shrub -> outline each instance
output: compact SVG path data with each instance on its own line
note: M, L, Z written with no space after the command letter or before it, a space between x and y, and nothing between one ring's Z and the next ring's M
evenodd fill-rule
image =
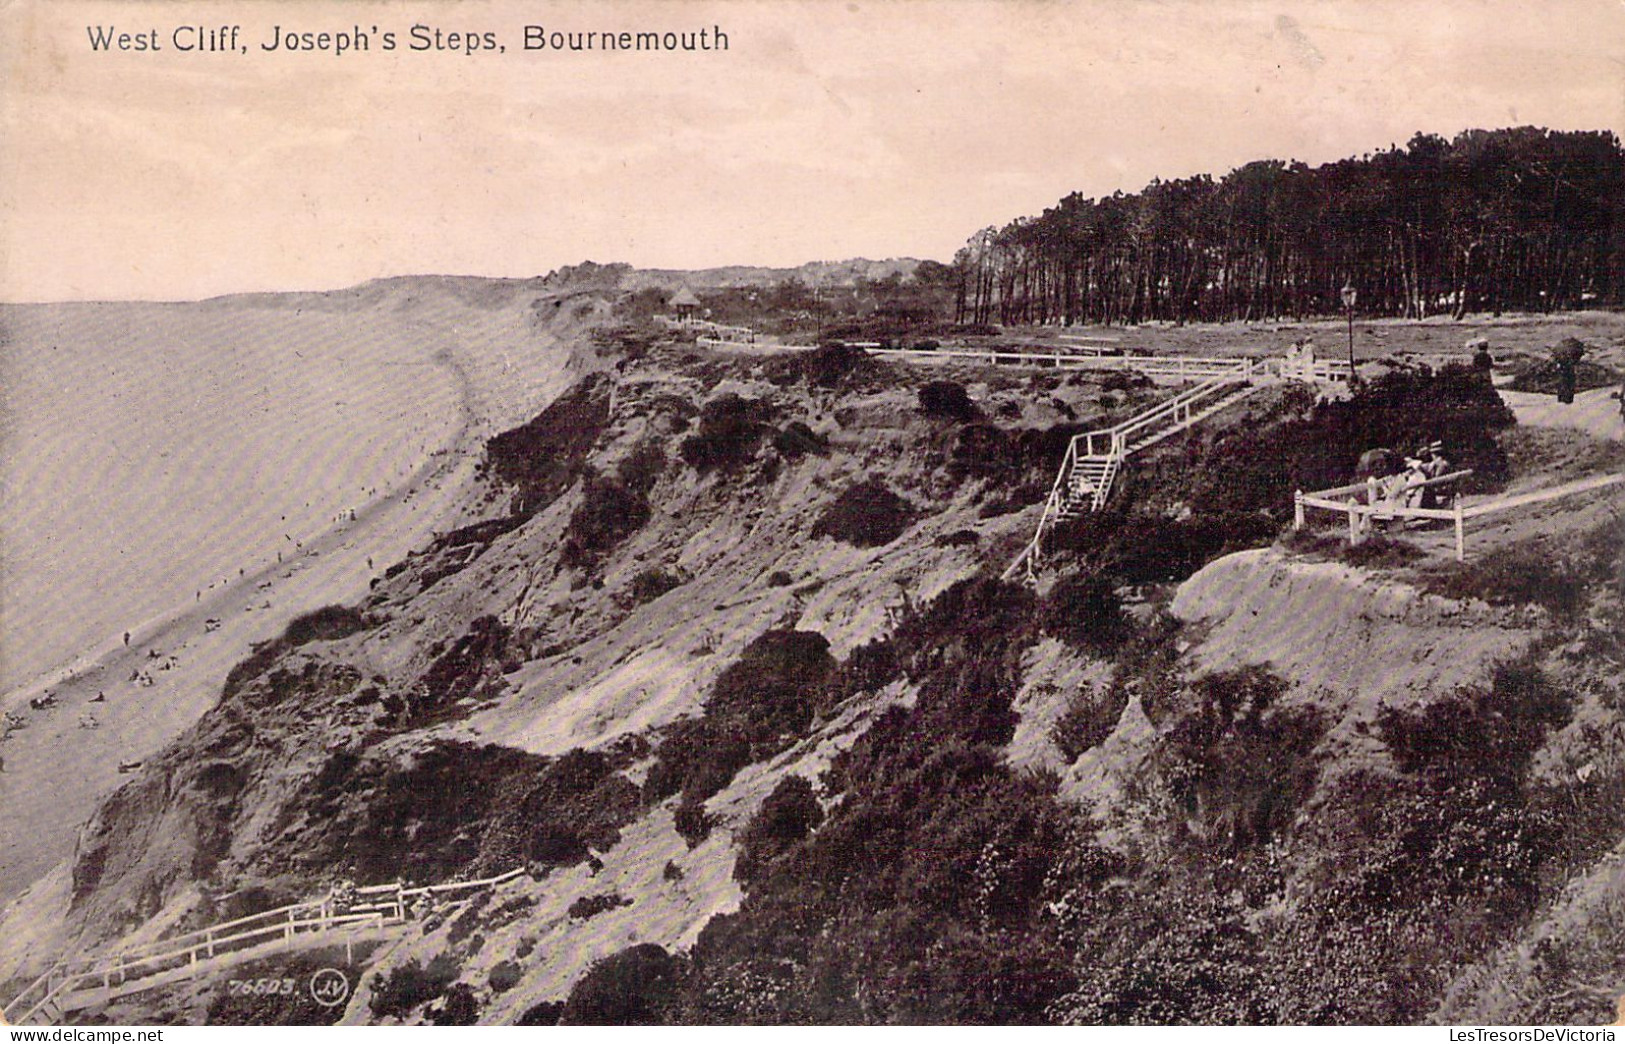
M591 375L576 384L525 425L493 436L486 444L485 466L500 480L517 489L513 514L530 518L568 489L578 469L608 422L610 381L598 375Z
M673 825L677 833L683 837L690 849L695 848L709 837L714 821L705 809L705 799L699 796L699 790L711 789L709 785L703 785L695 790L686 790L673 812ZM717 789L726 784L725 780Z
M657 567L650 567L639 572L633 579L631 585L631 595L634 602L640 605L654 600L685 583L686 579L681 575L667 572Z
M1497 664L1489 688L1462 688L1414 713L1384 706L1377 717L1379 734L1401 768L1408 772L1438 772L1453 776L1520 777L1549 731L1567 722L1571 708L1571 696L1556 687L1534 663L1527 659Z
M769 429L767 422L773 412L770 405L759 400L748 400L729 392L708 402L702 407L700 429L681 443L680 452L685 461L702 474L715 470L730 471L739 468L754 458L757 448Z
M621 951L594 964L572 990L559 1013L558 1022L564 1025L649 1025L661 1022L661 1014L676 991L680 964L659 945L641 944Z
M1132 627L1123 611L1120 601L1110 581L1096 574L1072 573L1058 581L1040 604L1040 625L1044 632L1076 647L1102 654L1113 652L1132 632Z
M514 960L504 960L493 966L488 973L487 980L488 984L495 993L504 993L516 986L523 976L523 968Z
M828 440L815 432L802 421L792 421L774 436L773 446L781 455L790 461L806 455L822 456L828 453L829 445Z
M455 1026L470 1026L475 1024L478 1018L479 1006L472 987L468 984L459 982L452 985L446 992L442 1003L430 1012L431 1022L436 1025Z
M1527 545L1514 547L1497 554L1461 563L1452 563L1425 573L1421 577L1424 588L1431 593L1455 599L1475 598L1493 605L1541 605L1558 618L1568 618L1578 613L1585 601L1585 579L1553 550Z
M522 1013L516 1024L520 1026L553 1026L558 1024L564 1008L564 1002L554 1001L542 1001L528 1008Z
M876 480L868 479L850 488L825 510L813 527L812 537L828 536L860 548L880 547L892 543L909 527L914 514L914 506Z
M661 440L651 438L640 442L617 467L617 479L633 494L642 498L647 496L664 472L667 462L665 446Z
M1080 688L1069 701L1066 709L1051 727L1050 738L1069 764L1076 761L1082 754L1104 742L1114 730L1128 702L1128 692L1120 686L1112 686L1100 693L1091 687Z
M430 961L426 968L416 958L410 959L395 967L387 977L376 976L370 1002L371 1013L377 1017L403 1017L419 1006L442 995L458 976L458 967L450 954L441 954Z
M1401 540L1378 535L1370 538L1357 545L1342 545L1336 554L1342 560L1354 565L1370 568L1399 568L1413 563L1425 557L1425 553L1413 544Z
M800 379L811 385L826 388L851 387L865 382L882 372L882 366L861 348L838 343L825 343L810 351L792 353L772 360L769 365L769 374L791 380Z
M329 605L296 617L289 622L283 634L283 640L290 646L297 647L313 641L331 641L344 638L373 626L373 622L363 613L351 607L336 605Z
M1278 705L1288 683L1266 668L1254 666L1204 675L1189 691L1190 702L1177 717L1159 754L1168 785L1203 839L1228 853L1256 847L1282 832L1312 790L1319 771L1311 756L1326 728L1314 708L1286 708Z
M570 918L578 920L586 920L605 912L624 906L631 905L632 900L625 898L616 891L589 896L582 896L573 901L567 911Z
M927 417L944 419L965 423L976 419L979 412L970 399L963 385L955 381L937 380L922 386L918 392L919 410Z
M980 542L980 535L973 530L967 529L963 529L937 537L936 546L945 547L975 546Z
M751 881L762 874L770 863L790 847L802 840L824 820L824 813L808 781L800 775L787 775L781 779L739 837L739 852L733 875L748 887Z
M776 588L788 586L793 583L793 577L787 571L781 570L776 570L771 573L767 579L767 586Z
M565 549L560 561L572 564L594 560L615 547L643 526L650 518L650 507L643 495L625 486L618 480L593 476L584 483L582 501L573 513L565 530Z
M1109 371L1102 376L1099 386L1103 392L1126 392L1134 389L1148 387L1154 383L1150 378L1139 371L1128 369Z

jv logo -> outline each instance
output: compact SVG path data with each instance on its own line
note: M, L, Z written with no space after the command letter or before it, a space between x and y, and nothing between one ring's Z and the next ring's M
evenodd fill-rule
M332 968L323 968L313 973L309 985L309 991L313 1000L324 1006L333 1007L343 1003L348 999L351 987L347 977L343 972Z

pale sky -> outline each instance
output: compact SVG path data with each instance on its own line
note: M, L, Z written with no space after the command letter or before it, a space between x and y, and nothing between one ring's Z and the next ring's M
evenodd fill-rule
M168 3L0 1L0 300L191 298L244 290L328 289L383 275L434 273L528 276L587 259L679 268L903 255L946 260L978 228L1039 212L1069 192L1138 191L1150 178L1224 172L1254 158L1298 159L1316 164L1404 142L1414 133L1523 125L1618 131L1625 122L1625 9L1621 0L1282 0L1007 0L786 0L412 3L297 0ZM525 25L578 32L723 30L729 50L678 54L525 52ZM396 34L398 50L337 55L261 51L276 27L314 32L373 27ZM493 34L506 54L407 52L412 25ZM176 51L177 26L238 26L243 54ZM157 52L93 52L86 26L157 35Z

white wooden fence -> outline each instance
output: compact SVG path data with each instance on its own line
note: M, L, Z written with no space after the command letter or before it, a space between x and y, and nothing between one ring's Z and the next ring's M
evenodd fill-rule
M4 1006L5 1019L19 1025L55 1008L59 1013L68 1009L70 994L87 989L105 989L179 969L197 969L200 962L238 950L251 948L279 939L291 946L297 936L323 933L341 928L404 922L415 900L498 886L526 872L522 867L490 878L410 888L400 882L354 889L358 901L339 908L332 894L320 900L293 904L137 946L125 947L108 954L59 961Z
M1397 519L1429 519L1450 521L1454 525L1456 560L1465 561L1465 523L1471 519L1498 512L1561 498L1625 482L1625 474L1611 474L1592 477L1529 493L1464 507L1458 494L1454 495L1449 509L1411 507L1395 502L1399 499L1374 478L1358 483L1307 493L1300 490L1295 493L1294 530L1302 530L1306 524L1306 510L1317 509L1347 515L1350 546L1361 544L1375 521ZM1428 486L1453 484L1473 472L1465 470L1436 478L1407 484L1400 493Z

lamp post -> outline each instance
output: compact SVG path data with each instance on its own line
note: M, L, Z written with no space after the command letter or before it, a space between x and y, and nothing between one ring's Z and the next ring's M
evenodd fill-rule
M1346 310L1348 334L1348 352L1350 371L1350 387L1358 385L1358 376L1355 366L1353 332L1352 326L1354 310L1357 299L1357 291L1351 283L1345 283L1340 292L1341 298Z

